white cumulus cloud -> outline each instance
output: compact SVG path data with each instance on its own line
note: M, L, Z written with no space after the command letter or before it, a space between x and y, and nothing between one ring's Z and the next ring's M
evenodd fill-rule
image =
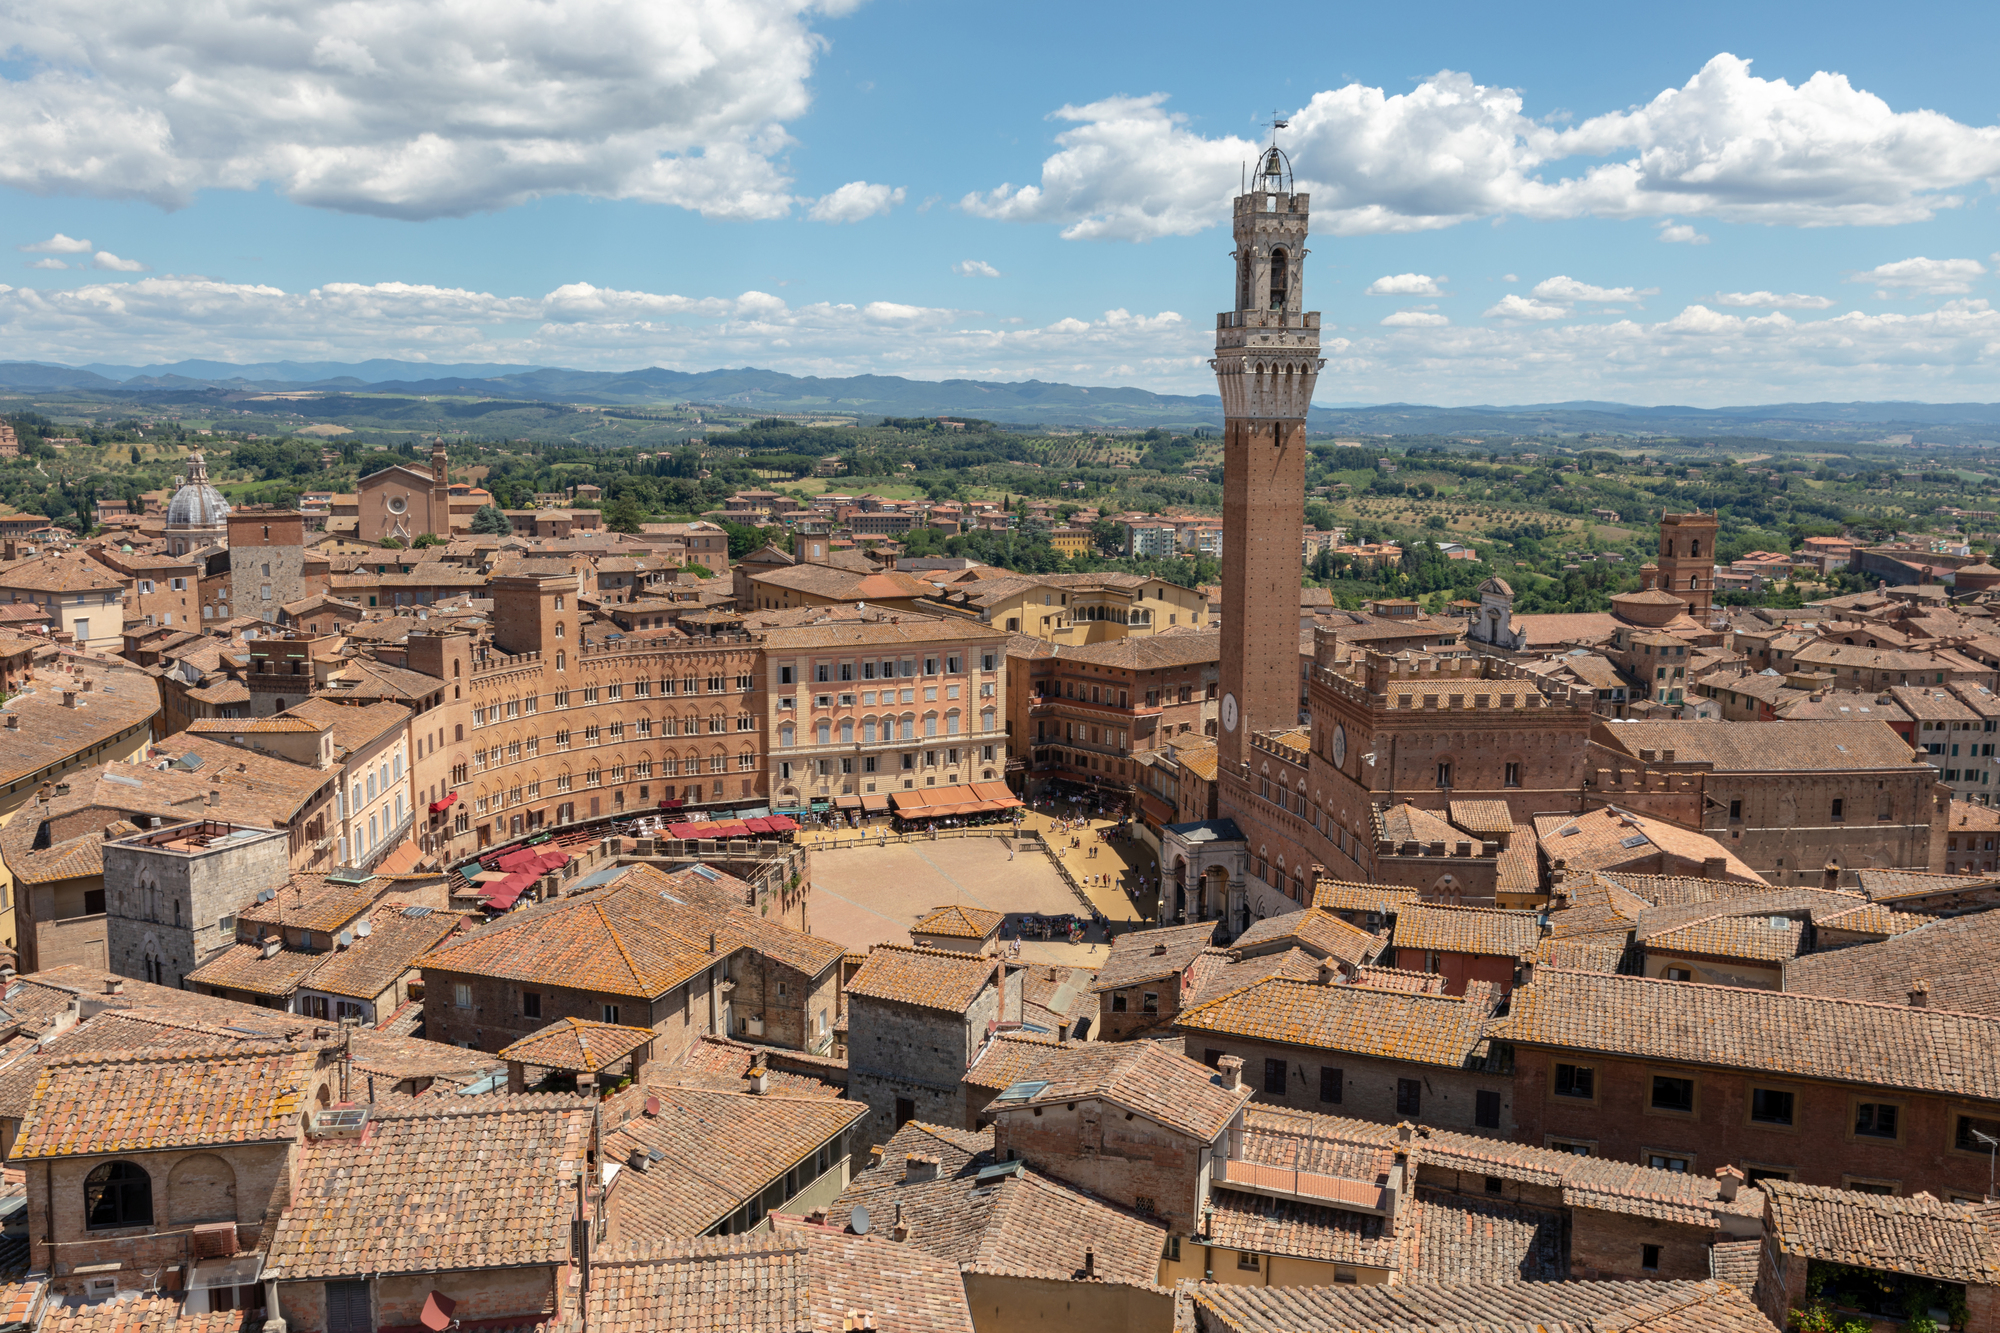
M50 256L27 262L24 266L31 269L42 270L66 270L70 267L65 261Z
M816 200L807 211L811 220L834 223L851 223L888 212L906 199L906 189L861 181L853 181Z
M1644 104L1559 129L1528 115L1521 91L1479 84L1469 74L1442 70L1403 94L1358 84L1317 93L1289 117L1288 143L1301 190L1309 190L1320 225L1337 234L1419 231L1507 213L1533 218L1694 216L1803 226L1892 224L1922 220L1964 201L1958 191L2000 174L2000 127L1966 125L1928 110L1898 111L1838 73L1820 72L1798 85L1753 76L1748 61L1726 53L1713 57L1681 87L1666 89ZM1138 240L1194 232L1225 221L1245 163L1260 146L1239 136L1204 137L1165 107L1165 93L1061 107L1052 117L1066 123L1036 182L965 195L960 207L983 217L1063 225L1065 237Z
M1850 276L1846 281L1876 285L1885 296L1892 289L1912 295L1950 295L1970 292L1972 280L1984 275L1987 270L1975 259L1934 260L1922 257L1882 264L1873 269Z
M1440 327L1450 324L1448 317L1438 313L1417 309L1407 309L1394 312L1380 321L1381 325L1389 327Z
M147 266L139 261L124 259L108 251L99 250L93 257L92 267L102 270L122 272L143 272Z
M73 238L59 232L49 239L16 247L22 251L32 253L61 254L80 254L89 252L94 248L88 239Z
M1835 303L1832 299L1821 296L1797 293L1776 293L1760 290L1753 292L1737 292L1719 293L1711 298L1715 304L1730 307L1815 310L1831 308Z
M1442 274L1436 277L1414 273L1386 275L1375 280L1364 291L1365 295L1432 296L1443 295L1440 284L1447 280Z
M1669 217L1658 224L1658 240L1665 243L1680 243L1696 245L1710 244L1711 239L1708 235L1701 233L1692 225L1676 223Z
M952 266L952 271L960 276L994 278L1001 277L1000 271L991 264L981 260L965 260Z
M849 0L353 0L341 3L187 4L172 0L51 0L9 11L3 43L26 75L0 81L0 183L42 194L75 193L185 206L199 190L272 187L301 204L400 218L460 216L564 192L669 204L724 218L779 217L794 204L780 158L791 142L785 126L808 108L808 81L823 41L811 28L817 14L849 8Z
M1532 296L1546 300L1566 303L1581 302L1630 302L1640 296L1657 294L1657 287L1640 290L1632 287L1606 288L1584 283L1564 275L1559 275L1538 283L1532 290Z
M1552 304L1510 293L1484 312L1486 316L1505 319L1543 321L1565 318L1569 312L1565 306Z

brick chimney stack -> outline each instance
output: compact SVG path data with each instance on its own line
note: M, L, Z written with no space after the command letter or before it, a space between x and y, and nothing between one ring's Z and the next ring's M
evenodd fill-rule
M1908 1002L1911 1007L1920 1008L1928 1008L1930 1002L1931 984L1926 978L1915 981L1908 993Z
M1224 1055L1218 1062L1217 1067L1223 1088L1230 1091L1239 1090L1242 1086L1243 1060L1235 1055Z

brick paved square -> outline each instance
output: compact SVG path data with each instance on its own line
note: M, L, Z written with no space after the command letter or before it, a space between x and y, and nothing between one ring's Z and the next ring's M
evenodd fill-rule
M939 905L965 904L1013 914L1080 913L1081 906L1042 851L1022 849L1010 861L1006 839L980 837L894 845L822 848L813 852L813 892L807 906L811 932L859 952L876 943L910 943L908 926ZM1021 950L1024 959L1088 966L1104 957L1102 942L1080 946L1028 939ZM1001 931L1003 940L1014 938L1014 920Z

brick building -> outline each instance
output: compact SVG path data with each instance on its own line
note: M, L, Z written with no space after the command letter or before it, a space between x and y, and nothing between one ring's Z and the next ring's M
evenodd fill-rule
M1900 1005L1539 968L1490 1035L1513 1049L1513 1135L1526 1142L1698 1173L1731 1163L1751 1177L1908 1194L1924 1189L1944 1198L1978 1197L1977 1170L1987 1154L1973 1132L2000 1135L2000 1088L1983 1058L2000 1037L2000 1019L1929 1008L1927 994Z
M1944 833L1950 792L1936 783L1937 772L1885 723L1877 721L1742 724L1630 721L1598 724L1590 732L1587 763L1592 776L1585 793L1589 803L1611 805L1704 833L1770 883L1819 884L1829 863L1839 866L1847 883L1862 868L1921 870L1931 866Z
M1503 998L1512 990L1519 964L1530 956L1542 936L1536 912L1418 903L1410 903L1397 912L1391 943L1396 968L1441 976L1445 995L1463 996L1470 981L1486 982Z
M1138 758L1177 741L1214 737L1219 679L1220 632L1181 630L1073 647L1045 647L1020 635L1009 649L1010 671L1027 676L1027 688L1008 697L1021 711L1008 714L1008 730L1030 759L1026 779L1035 788L1054 780L1122 793L1135 793L1141 785L1142 765Z
M1192 993L1195 965L1214 940L1215 922L1211 921L1116 934L1091 987L1099 1002L1097 1033L1099 1040L1119 1041L1154 1033L1165 1033L1178 1015L1184 999Z

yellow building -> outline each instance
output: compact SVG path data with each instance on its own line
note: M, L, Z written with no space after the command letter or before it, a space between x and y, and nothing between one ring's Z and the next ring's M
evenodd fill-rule
M995 571L998 577L962 582L946 588L943 605L975 616L995 628L1028 635L1052 643L1073 646L1151 635L1178 628L1207 627L1207 599L1195 590L1141 575L1121 573L1026 575Z
M1055 529L1050 533L1049 540L1052 547L1066 558L1073 558L1090 550L1092 538L1091 529L1085 528L1066 527Z

